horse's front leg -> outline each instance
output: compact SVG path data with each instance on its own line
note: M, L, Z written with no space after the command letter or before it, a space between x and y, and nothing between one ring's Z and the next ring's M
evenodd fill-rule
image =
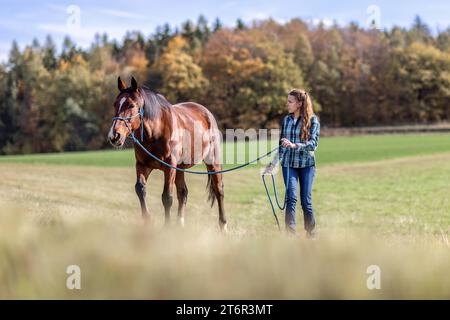
M176 174L176 170L168 167L164 167L164 189L162 195L162 200L165 211L165 224L166 226L170 224L170 212L173 201L173 193L174 185Z
M178 207L178 222L180 226L184 227L184 223L185 209L187 200L188 192L187 186L185 182L184 172L179 171L176 173L175 184L177 189Z
M136 162L136 170L137 180L135 186L135 190L140 202L141 208L142 216L146 222L150 221L150 215L147 208L145 199L146 193L146 185L147 179L152 169L138 162Z

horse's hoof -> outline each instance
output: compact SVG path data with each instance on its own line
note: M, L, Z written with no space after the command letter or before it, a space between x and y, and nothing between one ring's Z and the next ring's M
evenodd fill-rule
M223 223L223 225L221 222L220 227L221 231L225 233L226 233L228 232L227 223Z
M149 215L147 216L142 216L143 220L143 225L146 226L151 226L152 224L152 220Z
M180 217L182 218L178 218L178 224L179 226L184 228L185 224L184 217Z

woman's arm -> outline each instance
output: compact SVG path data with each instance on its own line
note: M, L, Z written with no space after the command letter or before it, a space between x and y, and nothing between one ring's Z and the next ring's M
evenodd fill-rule
M307 151L314 151L317 149L318 145L319 138L320 132L320 124L316 117L311 119L310 137L308 141L304 143L296 143L296 149Z

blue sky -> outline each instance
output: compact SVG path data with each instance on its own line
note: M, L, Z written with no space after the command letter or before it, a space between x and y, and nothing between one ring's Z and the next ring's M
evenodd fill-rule
M96 32L107 32L111 38L121 39L127 30L140 30L147 36L155 31L157 26L167 22L174 26L178 26L187 19L195 21L200 14L204 14L210 23L218 16L226 25L233 26L237 18L242 18L245 22L271 17L280 22L285 22L296 16L314 23L322 20L326 25L336 21L341 25L353 21L364 27L368 18L367 8L371 5L378 5L381 28L389 28L394 25L410 26L415 15L419 14L433 31L445 29L450 26L450 0L402 0L338 1L310 0L306 1L280 0L259 0L237 1L233 0L211 1L202 0L198 1L172 0L160 1L128 0L107 1L81 0L59 1L0 0L0 61L6 60L12 40L17 40L21 48L30 43L34 37L43 42L47 34L51 34L59 47L66 33L80 46L87 47L91 43ZM80 11L79 20L76 11L78 7ZM71 11L71 5L75 5L75 11Z

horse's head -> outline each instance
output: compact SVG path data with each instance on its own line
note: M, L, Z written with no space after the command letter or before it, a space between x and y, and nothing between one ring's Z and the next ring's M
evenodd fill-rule
M138 129L141 125L144 100L138 87L138 84L133 76L131 80L131 86L127 88L125 83L124 83L119 76L118 81L118 85L119 93L114 103L115 115L113 122L108 135L108 139L113 146L118 147L123 146L126 138L134 131Z

